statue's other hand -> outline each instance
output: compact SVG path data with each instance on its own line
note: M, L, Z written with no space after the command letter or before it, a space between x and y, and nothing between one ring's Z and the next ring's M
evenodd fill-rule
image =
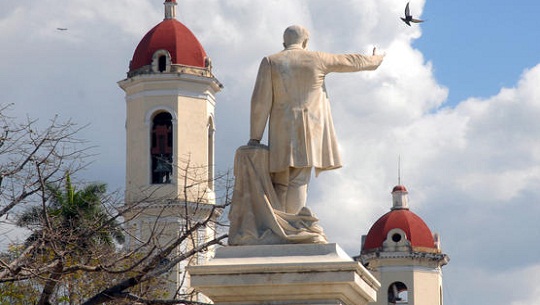
M381 54L377 54L377 47L373 47L372 55L375 56L377 55L385 57L386 55L386 53L385 52Z
M254 139L250 139L247 144L249 146L256 146L260 145L260 140Z

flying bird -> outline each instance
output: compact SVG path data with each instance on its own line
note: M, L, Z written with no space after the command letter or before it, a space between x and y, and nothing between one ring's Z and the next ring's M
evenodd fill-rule
M405 8L405 18L401 17L400 17L402 21L406 23L409 26L411 26L410 22L416 23L420 23L425 21L424 20L416 19L415 20L411 14L410 13L409 4L408 2Z
M57 30L62 31L66 31L69 29L65 28L57 28Z

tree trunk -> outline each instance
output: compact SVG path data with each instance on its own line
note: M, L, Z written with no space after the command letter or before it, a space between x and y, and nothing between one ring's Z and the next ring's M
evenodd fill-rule
M50 299L53 294L58 282L62 275L62 271L64 266L62 260L59 258L56 264L53 269L49 278L46 282L43 289L40 299L37 305L51 305Z

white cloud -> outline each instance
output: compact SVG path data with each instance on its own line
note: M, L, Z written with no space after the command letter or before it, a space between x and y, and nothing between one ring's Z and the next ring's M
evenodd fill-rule
M519 270L509 276L532 278L538 271L538 258L531 254L522 261L516 260L510 247L537 250L529 243L540 235L534 213L538 212L540 173L540 65L525 71L514 87L502 89L496 96L466 99L453 108L444 105L449 91L432 76L437 63L427 62L420 50L414 49L411 44L422 35L421 27L408 27L399 20L405 4L396 5L394 0L338 1L309 0L289 1L284 0L254 1L187 0L178 2L178 18L195 33L212 59L215 73L226 88L217 96L217 159L221 171L232 166L234 150L248 140L249 101L258 65L262 57L280 50L282 33L286 26L297 23L308 27L311 32L310 48L330 52L369 52L374 45L388 55L378 71L328 76L327 83L344 163L342 169L323 174L312 182L308 202L318 215L331 241L338 242L352 255L358 254L362 234L366 234L369 226L391 207L391 189L397 182L397 161L400 154L402 181L410 191L411 209L443 236L443 248L453 259L445 269L449 274L449 282L463 293L466 285L487 293L489 285L497 285L490 276L502 281L509 271L494 270L501 264ZM90 180L106 179L113 187L122 187L124 177L124 103L122 90L115 83L123 78L136 45L145 33L164 18L162 1L77 1L33 1L32 5L9 3L0 9L0 41L6 42L0 50L4 62L0 82L1 102L15 102L17 112L46 120L56 113L84 124L93 123L82 136L97 145L100 156L87 175ZM525 291L519 297L505 299L519 305L536 300ZM421 18L424 1L418 1L410 9ZM455 304L466 303L467 295L454 295ZM478 280L466 271L477 264ZM492 292L499 299L508 292L501 288ZM67 32L56 31L56 27L69 27ZM526 264L537 266L524 270Z
M505 270L504 271L473 268L461 269L458 271L468 276L459 277L461 282L458 286L451 284L443 284L445 296L445 304L453 305L462 304L499 304L522 305L538 304L538 297L540 290L537 283L540 279L540 264L534 264L525 267Z
M516 88L502 90L498 95L481 101L472 99L462 102L456 109L446 108L431 110L420 103L408 105L417 111L403 111L404 117L393 124L381 116L392 115L383 108L376 109L383 114L348 112L346 116L349 130L340 133L345 159L345 167L332 174L332 178L318 184L320 196L315 200L319 214L324 215L327 225L331 227L330 234L341 242L354 241L358 244L358 237L355 232L359 217L366 221L365 213L373 217L373 209L381 216L380 209L373 206L383 205L386 211L390 206L388 190L397 182L397 156L402 155L403 182L411 188L419 187L420 193L412 193L413 198L421 199L413 202L413 211L427 205L447 205L450 213L454 203L448 200L453 196L467 200L469 204L480 209L497 204L517 205L525 193L540 184L539 148L540 136L539 89L533 85L540 75L540 65L524 73ZM404 90L402 94L404 99L423 94ZM445 201L433 200L440 197L448 194ZM335 212L337 202L342 213ZM370 119L370 123L359 123Z
M512 299L510 305L527 305L539 303L540 287L538 283L540 280L540 265L535 265L523 270L519 270L513 274L510 275L510 277L504 276L499 277L502 282L509 283L513 286L509 289L505 287L507 290L511 291Z
M467 143L466 148L461 154L452 156L454 158L460 158L463 166L460 177L455 177L457 186L474 198L483 197L492 201L508 202L524 190L538 185L540 174L540 142L540 123L537 119L540 115L540 90L536 85L540 76L540 64L532 69L525 72L522 77L514 88L504 88L495 96L482 100L470 99L459 104L455 111L456 115L467 119L465 139Z

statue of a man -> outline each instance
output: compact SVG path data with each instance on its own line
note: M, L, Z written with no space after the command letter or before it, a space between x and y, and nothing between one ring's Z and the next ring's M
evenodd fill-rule
M265 57L261 62L251 101L250 138L248 145L259 144L269 120L268 144L270 152L269 161L269 170L272 175L272 182L285 213L296 214L306 204L307 188L311 175L311 169L315 167L317 175L320 171L335 169L342 166L335 134L330 107L324 84L325 75L332 72L352 72L364 70L375 70L382 62L384 55L375 55L375 48L372 56L357 54L331 54L306 50L309 32L301 26L294 25L287 28L284 33L284 51Z

